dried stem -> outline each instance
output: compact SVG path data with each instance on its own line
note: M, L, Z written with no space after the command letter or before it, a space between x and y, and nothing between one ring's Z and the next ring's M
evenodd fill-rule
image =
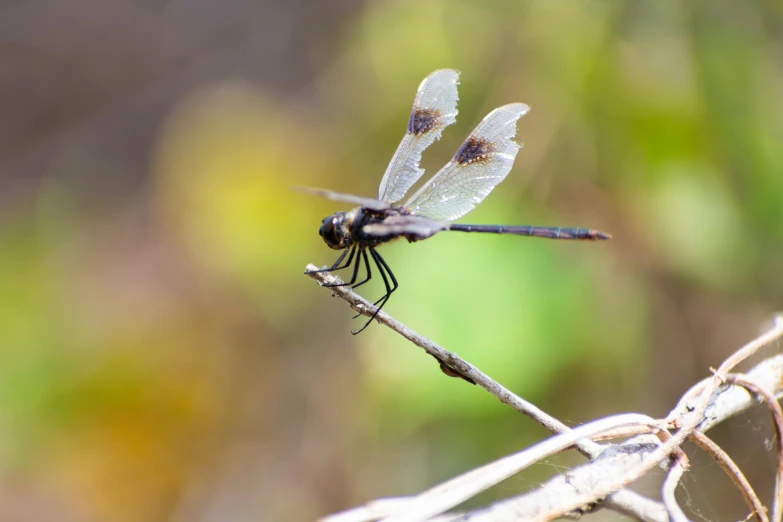
M558 434L568 432L571 428L515 394L455 354L448 351L399 322L386 313L382 311L375 316L377 321L398 333L450 368L468 378L504 403L538 423L552 433ZM665 511L660 504L632 491L619 489L606 499L607 506L646 522L666 522ZM369 317L374 309L369 302L345 286L334 286L327 289L345 301L356 312ZM321 285L340 283L340 279L326 272L315 272L319 268L309 263L305 273ZM594 459L604 450L602 446L588 439L580 439L575 444L576 448L589 458Z
M596 486L592 493L596 498L600 498L613 492L640 478L656 465L665 459L702 423L705 411L709 405L713 394L721 385L730 371L738 364L768 344L783 336L783 320L778 319L771 330L748 343L722 363L713 377L706 381L701 390L694 407L685 411L682 416L674 417L670 415L666 420L680 429L668 440L649 453L647 458L632 470ZM550 520L578 508L580 504L564 504L546 514L547 517L540 520Z
M773 502L772 519L775 522L780 522L783 515L783 415L783 411L776 397L765 388L754 381L751 377L739 375L728 375L726 379L726 383L739 385L747 389L752 393L758 395L767 405L771 410L776 431L778 450L778 461L775 491Z
M510 391L464 360L395 320L382 310L375 318L378 322L388 327L421 348L434 357L440 362L461 375L470 379L504 403L534 420L552 433L561 433L569 429L566 425ZM346 301L353 310L368 317L372 315L374 308L370 303L347 287L327 287L333 294ZM310 263L305 273L322 285L340 283L340 279L328 273L322 272L313 272L319 269Z
M664 481L662 489L662 498L671 522L688 522L688 518L682 510L676 500L675 493L676 488L682 476L687 468L685 455L682 455L674 461Z
M658 422L647 416L639 414L624 414L597 420L561 434L553 436L524 450L480 467L434 487L418 495L415 501L406 506L404 510L390 517L383 519L383 522L401 522L411 520L426 520L431 516L444 512L535 463L570 447L577 441L611 429L626 426L644 426L650 429Z
M507 516L519 517L524 512L530 520L547 520L573 513L582 513L584 507L602 501L609 508L645 521L688 520L674 499L674 491L688 464L680 446L688 438L702 442L697 431L705 431L715 424L749 407L752 401L724 385L734 367L763 347L783 336L783 320L778 319L772 329L744 346L721 364L713 377L706 379L689 390L663 423L639 414L629 414L598 420L571 430L564 424L511 392L467 362L381 312L376 319L423 349L439 361L447 374L456 374L482 387L501 401L529 417L557 435L518 453L472 471L409 499L387 521L420 520L439 514L530 464L573 445L593 461L555 478L533 492L500 502L471 514L471 520L493 520ZM673 459L663 489L666 507L623 488L662 462L669 462ZM771 397L782 394L783 355L764 362L748 373L752 383L775 391L766 393ZM762 507L756 495L725 453L712 447L712 453L729 470L758 519L766 522ZM333 287L329 290L344 300L358 313L369 316L374 310L371 304L346 287ZM640 433L646 433L619 445L602 445L588 439ZM322 285L340 283L339 279L326 273L312 273L317 267L308 264L308 275ZM776 421L779 430L783 429L783 414ZM779 460L779 478L783 478L783 460ZM778 438L783 458L783 446L779 432ZM782 508L776 500L775 513ZM777 492L783 485L783 480L779 480ZM667 433L666 428L674 430L673 434Z
M698 431L694 431L688 438L715 459L722 468L737 486L751 511L750 517L755 516L759 522L769 522L765 508L744 474L732 459L715 443L710 438Z

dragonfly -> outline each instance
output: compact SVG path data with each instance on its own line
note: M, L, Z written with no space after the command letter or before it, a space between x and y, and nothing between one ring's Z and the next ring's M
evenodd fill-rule
M399 203L425 172L419 166L423 151L442 136L443 129L456 122L458 95L459 73L451 69L440 69L430 74L419 85L408 121L407 130L381 180L377 199L313 188L299 188L299 190L357 206L351 210L337 212L323 219L318 233L329 247L342 252L331 266L314 272L335 272L354 266L350 280L326 285L331 287L350 286L354 289L372 280L371 259L385 285L385 294L373 304L374 310L369 320L354 335L367 328L399 286L395 275L377 249L380 245L403 238L410 242L420 241L444 231L504 234L564 240L606 240L612 238L610 234L587 228L534 226L481 225L459 224L453 222L469 212L485 199L510 171L521 145L514 141L517 121L530 110L525 103L513 103L494 109L476 127L458 149L450 161L403 203ZM357 282L362 264L365 269L363 279Z

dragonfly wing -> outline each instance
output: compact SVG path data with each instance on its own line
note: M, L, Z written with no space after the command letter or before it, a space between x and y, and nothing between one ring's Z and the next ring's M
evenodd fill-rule
M449 69L442 69L434 72L422 81L418 89L408 122L407 131L385 172L380 185L378 199L382 201L395 202L403 198L412 185L423 175L424 170L419 168L422 152L441 136L443 129L456 121L458 96L457 89L459 72Z
M447 164L414 194L405 205L412 213L429 217L437 220L452 221L466 214L484 199L507 175L511 169L518 151L521 146L512 140L516 133L516 124L520 117L529 112L529 107L521 102L500 107L490 112L474 130L461 146L451 161Z
M386 202L368 198L361 197L349 194L335 192L323 189L310 188L306 187L293 187L297 191L321 196L331 200L345 202L357 205L378 211L382 211L390 208L390 204Z
M435 220L422 216L402 215L386 217L383 222L364 226L362 231L366 234L378 237L399 236L403 235L423 239L430 237L435 234L448 228L448 223Z

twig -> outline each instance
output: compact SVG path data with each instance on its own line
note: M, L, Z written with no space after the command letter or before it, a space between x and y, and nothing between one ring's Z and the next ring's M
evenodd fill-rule
M572 430L549 438L522 451L505 457L470 471L436 486L418 495L415 501L407 505L403 511L384 519L383 522L409 522L425 520L434 515L440 514L537 462L543 459L568 448L580 439L587 438L607 430L625 426L645 426L649 429L655 425L657 421L645 415L637 414L625 414L605 418L577 427Z
M374 500L364 505L335 514L322 519L321 522L372 522L397 512L404 508L412 502L416 500L416 497L394 497L392 498L383 498ZM445 522L454 520L462 516L458 513L451 513L438 517L431 518L426 522Z
M687 412L680 418L667 417L667 420L679 426L679 431L649 454L649 458L630 471L594 488L593 492L594 498L600 498L613 492L640 478L652 468L667 457L676 447L680 446L693 430L697 428L703 419L704 413L710 403L713 394L723 382L721 376L725 376L739 363L756 352L763 347L783 336L783 320L777 319L774 328L748 343L726 360L719 368L715 376L705 383L697 402L697 406ZM559 509L548 514L552 518L563 515L578 507L581 504L562 504Z
M381 311L375 318L378 322L388 327L421 348L434 357L440 362L464 376L469 378L504 403L529 417L551 432L556 433L567 431L568 427L527 401L516 395L455 354L450 352L395 320L385 312ZM333 294L346 301L353 310L365 316L371 316L375 308L370 303L347 287L327 287ZM318 269L315 265L309 264L305 273L321 285L339 283L340 279L326 272L313 272Z
M504 403L534 420L552 433L564 433L570 431L569 427L504 387L464 360L395 320L382 310L376 317L377 321L398 333L434 357L441 363L467 377ZM630 514L646 522L666 522L666 517L661 515L663 508L660 504L630 490L618 490L606 499L607 506L616 508L625 514ZM327 289L348 303L353 310L369 317L373 312L372 305L349 288L342 286L327 287ZM308 264L305 273L321 285L339 283L340 279L326 272L315 272L319 268L312 264ZM584 439L578 441L575 445L579 451L592 459L596 458L604 449L600 444ZM636 512L634 506L640 506Z
M596 503L602 500L593 493L596 489L648 461L652 452L660 443L657 437L650 435L643 435L621 444L608 447L595 461L575 467L550 479L540 486L521 495L497 502L492 505L467 514L465 518L473 522L495 522L499 520L513 520L538 521L551 520L573 513L592 512ZM632 510L626 511L616 504L612 505L612 509L639 520L669 520L666 508L658 502L634 503ZM564 504L572 507L569 509L563 509Z
M604 484L596 486L593 491L593 495L597 498L607 495L638 479L658 463L665 459L676 447L680 446L693 430L697 428L702 421L713 394L721 385L727 374L738 364L768 344L783 336L783 321L778 317L773 328L759 337L748 343L722 363L715 375L705 383L697 402L697 406L687 412L680 418L674 419L670 416L666 419L675 423L680 427L679 431L649 454L649 458L634 469ZM566 504L550 514L551 518L564 515L580 505Z
M756 404L754 397L741 387L725 385L718 388L713 394L709 401L709 405L699 426L697 431L705 432L720 423L748 409ZM777 397L783 396L783 355L778 355L763 361L745 374L760 386L770 391ZM677 420L697 406L693 394L694 389L700 389L713 378L707 378L687 392L668 416L671 429L677 428Z
M766 508L763 505L744 474L725 451L724 451L708 437L699 431L693 431L689 438L692 441L716 460L726 473L737 486L751 511L749 518L755 515L759 522L769 522L766 512Z
M783 334L783 315L775 317L773 327L763 334L745 345L741 349L734 353L720 365L717 371L718 377L727 375L733 368L765 346L779 339Z
M677 502L675 492L681 478L690 465L688 459L681 447L676 447L673 451L670 465L662 486L662 499L669 516L670 522L689 522L689 520ZM663 442L671 438L670 432L662 430L655 434Z
M581 488L566 500L553 503L552 508L544 512L537 508L535 520L547 520L579 510L583 506L606 498L606 504L613 509L621 510L618 497L633 500L629 514L643 520L666 520L654 509L649 512L634 509L633 502L653 502L621 488L641 477L650 469L674 453L679 460L681 453L679 447L696 429L705 430L721 418L727 418L747 406L748 401L727 392L728 387L722 387L726 377L734 366L760 349L783 335L783 320L778 319L773 329L747 344L725 361L711 378L691 389L666 419L668 425L678 430L671 437L661 443L644 446L634 454L634 459L621 459L612 463L621 467L622 471L600 476L602 480L590 482L590 488ZM462 359L419 335L382 312L377 317L378 321L401 334L455 372L474 381L502 401L528 416L554 433L565 433L568 427L512 393ZM347 302L355 311L369 316L374 310L369 303L348 289L341 287L329 289ZM593 460L599 458L605 448L592 441L581 438L570 443ZM321 284L339 281L331 276L322 273L308 274ZM597 461L579 468L589 478L595 478L591 468L599 469ZM670 492L672 497L679 477L675 474L670 477ZM511 505L507 500L492 507L492 511L505 505ZM771 387L777 393L781 391L777 381ZM561 435L548 440L572 440ZM608 448L629 448L628 443ZM779 371L783 366L782 359L777 362L781 367L772 368ZM308 270L318 270L312 265L308 265ZM524 495L522 500L539 492ZM570 471L566 478L574 476ZM512 504L520 499L511 499Z
M727 418L739 411L736 407L741 403L732 396L728 406L733 406L734 410L724 411L716 410L716 405L720 404L719 398L724 392L719 393L717 398L712 395L721 385L721 380L716 376L709 379L698 388L700 392L696 405L692 406L685 401L686 406L677 417L667 417L672 425L679 427L679 431L668 440L650 451L639 454L641 462L635 462L633 466L609 477L601 472L599 481L594 474L589 474L589 489L587 494L570 496L567 500L558 500L555 507L545 511L537 510L538 515L532 520L550 520L568 513L600 498L638 479L673 452L694 429L702 423L704 413L710 406L715 421ZM736 364L762 347L783 335L783 321L778 320L774 328L746 345L725 363L721 365L720 370L724 376ZM506 514L518 514L518 503L532 497L536 493L498 503L490 508L492 515L485 520L492 520L498 509L507 508ZM780 372L783 358L777 356L774 368ZM764 375L771 365L761 363L759 373ZM751 402L745 393L744 407L750 406ZM504 519L501 514L497 519ZM775 386L776 392L781 388ZM547 484L544 488L551 486Z
M783 514L783 410L775 396L765 388L754 381L751 377L739 375L728 375L726 378L726 383L739 385L762 398L771 410L776 431L778 450L778 462L775 489L775 493L772 506L772 520L775 522L780 522Z
M684 454L683 454L673 462L667 475L663 483L662 490L662 498L668 512L669 516L671 522L688 522L689 520L677 502L675 492L677 486L682 476L687 468Z
M470 517L489 515L483 520L503 519L504 514L523 514L518 518L532 518L543 509L565 503L569 506L580 506L596 501L595 487L635 469L641 462L656 461L649 455L657 446L657 439L648 435L633 439L625 443L607 448L600 457L593 462L570 470L565 474L552 479L533 491L498 503L477 513ZM708 427L714 426L755 405L753 397L745 390L736 386L723 386L712 395L705 415L709 420ZM747 373L748 377L773 389L777 396L783 395L783 355L779 355L761 362ZM738 472L731 477L744 483L743 495L749 494L755 498L755 502L751 501L751 517L755 512L759 521L768 522L765 509L742 474L734 464ZM649 512L653 516L669 520L664 507L657 503ZM633 511L625 514L640 519L641 502L636 502ZM610 430L607 434L621 435L643 429ZM694 398L693 394L689 391L680 402L681 406ZM707 423L702 423L690 438L699 437L700 432ZM557 511L546 510L547 516L569 511L561 508ZM719 448L710 454L719 459L722 452ZM623 512L616 501L611 506L614 511ZM613 455L627 455L626 459L618 459ZM687 409L677 406L676 410L687 413ZM732 460L726 455L727 463ZM657 509L663 510L661 516Z

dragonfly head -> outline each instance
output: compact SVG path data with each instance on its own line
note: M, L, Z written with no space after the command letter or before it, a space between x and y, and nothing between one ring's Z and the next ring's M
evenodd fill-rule
M323 219L321 227L319 229L319 234L330 248L338 250L347 248L352 243L352 239L346 219L348 213L344 212L338 212Z

